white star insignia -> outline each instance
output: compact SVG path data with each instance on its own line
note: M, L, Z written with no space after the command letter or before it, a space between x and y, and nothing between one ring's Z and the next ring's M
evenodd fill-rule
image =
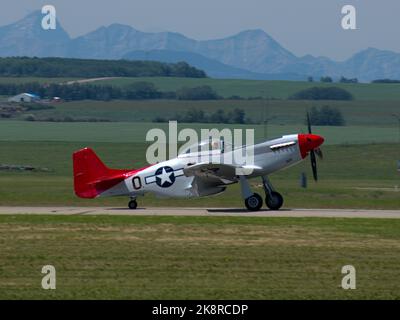
M161 180L160 184L163 185L164 185L165 182L172 183L171 179L170 181L170 176L174 173L172 172L168 173L164 170L166 169L164 167L161 174L157 175L157 178L160 178Z

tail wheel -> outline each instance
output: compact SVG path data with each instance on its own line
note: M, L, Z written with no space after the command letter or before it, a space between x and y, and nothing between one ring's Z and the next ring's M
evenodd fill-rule
M265 201L268 208L272 210L278 210L282 207L283 203L283 198L281 194L277 192L273 191L271 194L266 197Z
M245 204L246 208L250 211L259 211L262 206L263 202L262 198L259 194L255 193L253 195L249 197L245 200Z
M133 210L137 208L137 201L135 200L131 200L128 205L129 207L129 209Z

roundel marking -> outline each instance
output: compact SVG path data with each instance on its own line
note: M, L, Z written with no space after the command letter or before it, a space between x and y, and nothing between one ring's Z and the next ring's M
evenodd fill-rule
M156 179L156 183L159 187L166 188L167 188L173 185L175 181L174 169L168 166L164 166L157 169L155 173Z

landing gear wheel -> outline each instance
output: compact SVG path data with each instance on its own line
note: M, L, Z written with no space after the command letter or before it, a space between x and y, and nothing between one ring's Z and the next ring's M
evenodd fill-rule
M250 211L257 211L261 208L263 203L262 198L259 194L255 193L254 194L246 199L245 200L245 204L246 208Z
M137 208L137 201L135 200L131 200L128 205L129 207L129 209L133 210Z
M265 200L267 207L272 210L278 210L282 207L283 203L283 198L281 194L277 192L273 191L272 193L271 191L271 196L267 195L266 199Z

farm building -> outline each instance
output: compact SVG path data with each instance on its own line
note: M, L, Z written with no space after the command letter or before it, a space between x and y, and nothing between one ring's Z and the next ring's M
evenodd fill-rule
M30 93L21 93L21 94L14 96L8 99L8 102L35 102L40 101L41 98L37 95Z

